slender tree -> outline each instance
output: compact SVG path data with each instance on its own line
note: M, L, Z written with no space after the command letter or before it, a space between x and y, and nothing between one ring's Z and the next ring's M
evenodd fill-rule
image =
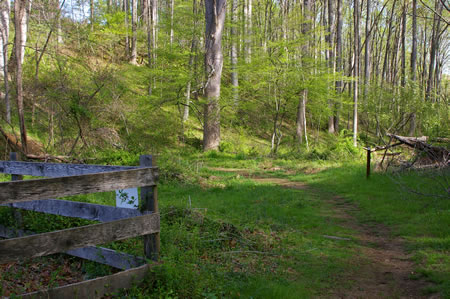
M0 1L0 25L1 23L0 32L0 67L1 69L0 78L3 76L5 88L5 93L4 97L5 103L6 120L9 124L11 121L11 110L9 94L8 66L8 51L9 29L9 25L10 5L10 1Z
M306 130L306 106L308 95L308 88L304 87L300 94L299 101L297 109L296 128L296 136L297 142L301 144L303 141L303 136L307 145L308 145ZM303 0L303 17L302 32L303 36L307 36L307 35L311 29L310 18L312 2L311 0ZM306 64L307 58L310 54L309 51L310 51L308 43L305 43L302 48L302 66L306 68Z
M238 60L237 45L238 34L237 31L237 22L238 4L238 0L232 0L231 13L231 48L230 52L231 64L231 82L233 90L233 99L236 105L239 98L239 92L238 87L239 85L237 67Z
M137 65L137 16L138 0L131 0L132 5L132 33L131 52L130 63L136 65Z
M23 93L23 72L22 67L25 47L27 31L27 25L26 27L29 12L31 8L31 0L16 0L14 4L15 4L14 15L15 13L15 50L16 64L16 89L17 105L19 120L20 131L22 147L23 152L27 155L27 135L24 116Z
M411 71L410 69L411 77L411 81L414 82L416 81L417 63L417 0L413 0L412 3L412 41L411 58L410 63ZM413 136L415 132L416 126L416 116L415 112L412 112L410 118L409 136Z
M356 148L357 145L358 121L358 93L359 85L358 87L359 79L359 22L360 18L359 13L359 0L354 0L354 54L353 59L354 57L353 69L354 81L353 96L354 100L353 117L353 143Z

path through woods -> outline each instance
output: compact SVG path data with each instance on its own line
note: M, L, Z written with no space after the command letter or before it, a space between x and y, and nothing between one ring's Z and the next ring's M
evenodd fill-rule
M261 175L254 176L245 169L217 168L210 168L211 170L235 173L259 183L275 184L285 188L301 189L316 194L318 198L326 201L331 207L335 217L340 219L343 226L354 231L354 237L360 249L358 254L350 261L359 266L357 271L345 278L352 281L352 288L344 289L337 287L331 291L332 297L343 298L440 298L438 294L430 295L425 295L420 291L429 284L421 279L414 280L410 278L414 275L414 264L411 256L404 250L404 242L401 238L393 237L389 228L381 224L375 223L361 223L354 215L359 211L356 205L339 196L327 196L321 191L316 190L301 182L294 182L284 178L268 177ZM333 236L324 236L331 238ZM337 238L344 240L346 238Z

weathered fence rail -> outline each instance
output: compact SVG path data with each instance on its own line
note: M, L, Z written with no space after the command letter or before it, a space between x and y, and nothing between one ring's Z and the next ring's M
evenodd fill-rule
M0 183L0 205L20 209L99 221L101 223L46 233L37 234L0 227L0 237L9 239L0 240L0 264L24 258L38 257L60 252L109 265L124 270L116 274L54 289L40 291L23 295L38 297L74 297L83 298L100 297L107 292L130 286L134 278L142 278L149 266L142 257L138 257L108 249L94 246L96 245L144 235L144 251L146 258L157 261L159 254L159 240L160 220L157 204L156 184L158 179L158 169L152 166L152 156L141 156L139 167L44 163L9 161L0 161L0 172L13 175L13 181ZM74 195L109 191L140 187L141 210L56 199L50 199ZM41 179L21 180L22 175L49 177ZM13 233L20 237L11 238ZM12 160L16 157L12 154Z

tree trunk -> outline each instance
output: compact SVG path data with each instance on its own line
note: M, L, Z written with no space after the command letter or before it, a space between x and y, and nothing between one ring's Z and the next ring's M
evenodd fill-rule
M401 66L402 70L401 75L401 86L405 88L406 82L406 28L407 24L406 22L407 20L406 15L407 5L405 0L403 7L402 16L402 26L401 37L402 43L401 54Z
M9 94L8 68L8 51L9 29L9 25L10 5L10 1L1 1L0 6L0 25L1 23L0 32L0 67L1 69L0 78L3 76L5 88L5 103L6 121L11 124L11 110Z
M15 56L21 59L16 59L16 92L19 121L22 149L25 154L27 154L27 136L24 117L23 94L23 84L22 77L23 73L22 68L27 30L26 22L27 16L31 7L31 0L16 0L14 4L15 4Z
M183 123L187 121L188 120L191 100L191 88L193 73L193 68L196 50L197 48L197 39L196 35L197 21L197 4L196 0L193 0L193 16L194 14L193 30L192 37L190 54L189 61L189 76L190 74L189 80L186 87L186 100L184 108L183 119Z
M386 41L386 47L383 65L382 73L381 84L382 84L386 81L386 77L388 64L388 59L390 47L390 41L392 32L393 20L394 13L395 9L395 5L397 0L394 0L392 7L391 14L389 19L388 34Z
M369 29L370 18L371 10L370 6L371 2L371 0L367 0L366 7L367 8L366 12L365 41L364 63L364 93L363 98L364 96L364 102L368 103L367 102L367 99L368 87L370 80L370 58L369 60L370 45L371 33Z
M95 30L94 29L94 0L90 0L90 21L91 31Z
M171 8L170 15L170 46L172 47L174 36L174 0L171 0L170 5L170 10Z
M411 81L415 82L416 80L417 58L417 0L413 0L412 3L413 7L412 8L412 41L411 60L410 64L411 70ZM416 128L416 116L415 112L412 112L410 118L410 125L408 135L410 136L414 136Z
M412 11L412 42L411 59L411 63L410 61L411 67L411 80L414 81L416 80L417 59L417 0L413 0L412 2L413 6Z
M353 96L354 100L353 119L353 143L356 148L357 145L358 121L358 91L359 85L358 87L359 75L359 18L360 20L359 13L359 0L354 0L354 63L353 67L354 83Z
M333 46L334 36L333 32L334 24L334 19L333 12L334 14L333 2L332 0L328 0L328 26L327 45L329 47L328 54L328 65L330 69L330 71L334 73L336 72L335 67ZM328 124L328 132L331 133L335 133L334 121L334 117L332 112L329 117ZM330 99L329 103L330 110L333 111L334 103Z
M125 16L124 22L125 24L125 28L126 32L125 37L125 52L127 59L129 58L130 54L129 32L129 18L128 14L129 8L129 0L123 0L123 8Z
M239 84L238 81L237 62L238 64L237 43L238 35L236 25L237 27L238 0L232 0L231 15L231 56L231 79L232 89L234 104L237 105L239 98L239 92L238 88Z
M300 94L297 112L296 125L296 139L299 144L303 143L303 137L305 137L305 141L307 141L306 128L306 104L308 95L308 91L306 87L300 92ZM302 34L305 38L309 33L311 27L309 15L311 12L311 0L303 0L303 15ZM310 51L307 41L302 47L302 54L305 58L310 55ZM305 67L306 65L306 58L302 62L302 66Z
M134 65L137 65L137 8L137 4L138 0L131 0L132 6L132 33L131 52L130 63Z
M246 48L247 54L246 52L247 63L251 63L252 47L252 34L253 36L252 29L252 0L247 0L247 4L248 4L246 20L247 22L246 41Z
M343 55L342 46L342 29L343 25L342 10L342 0L337 0L336 19L336 72L343 72L343 66L342 59ZM334 116L334 128L335 132L339 132L339 114L341 105L340 100L336 104L336 110ZM339 76L340 78L336 81L335 85L337 96L338 94L339 98L343 91L342 88L343 84L342 80L342 76L340 73Z
M206 78L205 91L206 103L204 107L204 120L203 143L203 150L217 150L220 142L220 107L219 103L221 82L221 78L223 63L222 45L221 45L226 13L226 0L206 0L205 3L205 64Z
M439 0L435 0L435 11L438 12L434 14L434 20L433 22L432 37L430 55L430 61L428 74L428 78L426 90L426 99L431 101L431 92L434 84L434 77L436 65L436 55L438 51L439 36L440 28L440 22L441 18L439 17L442 13L443 5Z

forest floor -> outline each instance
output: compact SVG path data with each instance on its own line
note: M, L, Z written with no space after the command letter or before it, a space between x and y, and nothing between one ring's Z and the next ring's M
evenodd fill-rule
M333 296L341 298L440 298L439 294L425 295L420 291L431 284L421 279L413 279L415 267L412 254L407 253L403 239L399 237L394 237L389 227L379 223L362 223L354 216L359 210L355 204L340 196L327 196L303 182L297 182L282 178L264 175L264 173L258 173L257 177L249 173L247 169L226 168L215 167L210 170L235 173L259 183L272 184L287 188L305 190L310 193L314 193L319 198L326 201L331 207L335 217L341 220L341 225L355 232L354 236L359 246L360 255L355 255L351 262L358 266L358 271L345 278L351 282L350 288L337 288L331 292ZM331 239L351 241L350 239L333 236L323 236Z

